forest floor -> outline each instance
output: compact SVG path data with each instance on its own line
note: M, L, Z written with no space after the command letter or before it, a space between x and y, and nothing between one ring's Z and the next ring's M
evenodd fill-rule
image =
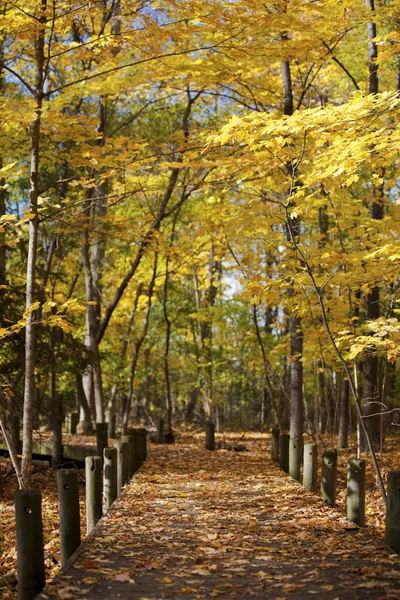
M383 538L384 512L370 462L367 457L367 530L358 530L339 513L345 510L345 467L349 451L341 451L339 463L338 510L328 508L317 495L309 492L285 474L269 460L269 435L246 433L240 441L250 451L239 453L222 450L211 453L203 450L204 436L182 435L175 446L151 446L149 459L102 522L90 545L84 544L73 574L80 582L74 585L70 573L57 579L49 593L60 598L93 598L99 594L106 598L204 598L208 597L243 598L303 598L316 593L320 598L400 598L400 558L391 553L377 538ZM47 469L34 472L34 483L42 492L47 577L52 578L59 569L59 531L57 490L54 471ZM3 496L0 500L1 545L0 576L16 567L13 501L15 482L4 459L0 464L6 482ZM389 438L383 458L384 474L399 464L395 438ZM11 583L0 590L1 597L8 600L16 599L16 587ZM82 529L84 533L84 476L80 475ZM218 437L235 442L243 436L233 434ZM93 438L74 437L76 443L94 443Z

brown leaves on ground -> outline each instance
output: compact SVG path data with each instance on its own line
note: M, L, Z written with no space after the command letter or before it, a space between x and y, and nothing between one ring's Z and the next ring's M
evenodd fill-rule
M400 560L379 541L353 526L337 511L326 506L322 500L282 473L269 459L269 444L264 437L254 434L245 436L249 452L237 453L226 451L208 452L203 449L203 439L186 436L179 439L177 445L151 447L150 458L100 524L94 537L82 547L82 553L68 573L57 578L46 590L47 597L84 599L138 598L240 598L303 599L313 594L324 599L398 598L400 594ZM100 564L100 569L86 569L89 560Z
M79 565L81 586L69 580L54 588L54 594L61 598L79 598L94 588L110 583L124 586L123 596L134 589L137 598L154 597L148 587L163 589L166 596L209 597L253 597L268 591L269 597L295 597L315 593L344 598L334 593L340 580L347 581L350 573L357 574L350 586L358 591L362 599L367 591L382 590L381 598L391 598L392 588L399 585L398 560L392 557L371 555L370 540L334 511L324 506L318 496L305 490L269 461L269 435L245 434L245 443L250 452L240 453L223 450L213 453L203 450L203 436L181 436L176 447L151 447L151 458L136 476L119 503L103 521L101 537L94 540L91 550L85 548ZM42 490L46 567L47 579L52 578L60 567L58 501L55 471L50 470L34 472L34 486ZM0 463L5 484L3 496L0 500L2 556L0 562L0 576L16 568L15 530L13 500L16 482L9 469L9 462L3 459ZM367 527L382 538L384 529L384 508L376 485L371 463L367 457ZM338 508L345 512L346 492L346 463L351 451L340 451L338 463ZM388 440L384 457L384 473L398 465L394 440ZM16 599L16 589L12 582L1 589L2 597L8 600ZM84 481L81 472L81 532L85 532ZM224 435L224 445L238 442L240 435ZM70 435L79 446L95 439ZM336 569L341 568L332 584L332 569ZM356 554L361 562L354 564Z

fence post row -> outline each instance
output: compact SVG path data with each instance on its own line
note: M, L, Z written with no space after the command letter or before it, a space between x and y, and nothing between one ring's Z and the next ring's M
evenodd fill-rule
M85 457L87 534L89 534L103 514L103 495L104 497L104 511L108 510L112 504L120 494L122 488L130 479L130 467L138 469L147 457L147 432L145 428L134 430L133 435L122 437L122 441L117 443L116 448L108 448L108 424L96 424L96 441L98 449L102 448L103 462L100 456ZM45 586L44 552L41 495L40 490L18 490L15 494L18 582L18 600L34 600ZM63 567L81 543L79 492L79 472L73 469L60 469L57 473L59 501L61 562ZM130 447L123 438L130 438ZM72 432L75 419L71 416Z
M365 527L365 461L357 458L349 458L347 468L347 518L360 527ZM393 471L388 474L387 503L385 530L385 543L400 554L400 471ZM300 480L300 471L299 462L301 455L301 449L297 438L290 439L288 434L279 434L279 428L273 428L271 442L271 459L275 462L279 462L280 468L296 479ZM337 449L325 449L322 454L321 489L322 498L330 506L335 507L336 503L337 471ZM304 447L303 476L303 486L316 492L318 446L314 443L306 443Z

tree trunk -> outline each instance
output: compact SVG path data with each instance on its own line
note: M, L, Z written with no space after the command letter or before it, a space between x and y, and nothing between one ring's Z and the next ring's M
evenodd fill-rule
M52 467L56 468L61 464L62 446L62 417L63 419L61 396L57 392L57 349L59 338L62 332L57 327L53 327L50 332L51 338L52 363L51 368L50 391L50 398L52 414ZM55 312L53 308L53 314Z
M304 427L303 385L303 367L302 363L303 345L303 336L301 326L301 318L294 316L290 316L289 321L290 343L291 353L290 376L290 396L291 400L290 415L290 437L299 439L300 443L302 443ZM284 103L283 110L284 114L289 116L293 115L294 109L290 62L284 59L281 63L282 82L284 98ZM292 219L288 226L292 229L292 234L296 236L299 234L299 224L297 219ZM284 32L281 36L282 41L287 40L287 36Z
M95 293L93 278L92 267L90 259L90 238L89 223L91 211L92 198L90 194L86 201L84 213L86 220L86 224L84 232L84 240L81 246L82 263L84 271L86 298L86 325L85 344L88 349L90 360L90 365L87 376L85 374L85 392L90 403L90 399L92 391L89 386L93 385L93 389L96 423L104 423L104 402L100 359L99 352L97 335L98 329L98 320L97 297Z
M76 379L76 398L79 409L79 422L78 426L80 431L85 435L89 435L93 433L92 419L89 404L85 392L81 373L76 373L75 377Z
M128 430L130 413L134 392L134 383L137 364L141 347L146 338L150 321L150 317L152 304L152 297L157 274L158 255L156 252L155 255L152 278L149 285L148 292L148 298L143 328L140 336L135 343L131 366L128 396L126 402L123 413L122 424L122 431L123 435L126 435Z
M169 367L169 354L171 331L171 322L168 315L168 308L167 304L168 298L168 289L169 267L169 255L167 255L166 262L166 269L163 293L163 309L165 324L166 324L165 339L164 366L164 371L166 391L167 424L168 430L168 435L173 436L172 427L172 408L171 387ZM171 246L173 239L173 233L171 236Z
M138 304L143 288L142 281L137 288L133 305L129 318L129 321L124 336L119 359L119 369L117 369L116 378L115 382L112 387L109 404L108 405L108 419L110 423L112 416L116 414L116 404L118 396L118 378L120 370L124 368L125 361L129 343L131 331L134 326L135 318Z
M348 448L348 436L349 414L349 381L345 378L343 378L341 390L340 406L339 417L339 423L338 448Z
M363 412L370 437L374 448L378 448L380 434L379 427L380 423L379 416L369 417L369 415L375 414L380 412L380 396L378 384L378 358L376 354L376 349L371 343L371 347L364 361L364 378L363 399L364 403ZM377 33L376 24L372 21L367 22L368 42L369 80L369 94L378 94L378 66L377 62L378 50L375 40ZM367 320L377 320L380 316L380 292L379 287L374 287L367 297ZM379 197L377 202L373 202L371 208L371 215L372 219L382 220L383 216L383 201L384 193L383 188L378 188L374 187L374 195ZM366 6L372 13L375 11L374 0L366 0ZM362 440L362 446L365 446L365 440Z
M25 337L25 382L23 416L23 456L21 466L21 474L23 482L25 488L29 488L31 482L33 419L34 415L35 391L35 313L31 308L35 301L35 284L38 232L37 204L39 193L39 174L41 118L43 99L43 88L45 55L44 54L46 14L47 0L41 0L41 6L37 11L36 66L35 99L36 103L34 117L30 127L30 153L31 157L30 168L30 213L33 215L29 222L29 236L27 266L26 297L26 309L28 313L26 320Z
M290 393L291 403L290 426L290 437L301 440L303 436L304 425L303 390L303 365L301 360L303 351L303 337L301 329L301 319L297 317L290 317L291 356L291 372Z

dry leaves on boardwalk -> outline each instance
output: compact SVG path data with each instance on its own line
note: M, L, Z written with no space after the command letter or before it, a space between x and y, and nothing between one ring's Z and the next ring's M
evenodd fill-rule
M353 526L336 511L325 506L320 499L286 476L268 459L265 441L255 439L249 443L250 453L220 452L211 453L204 451L197 440L187 438L176 446L152 447L150 458L103 521L73 567L47 588L46 596L61 598L148 598L305 598L314 596L329 599L400 598L400 560L380 542Z

